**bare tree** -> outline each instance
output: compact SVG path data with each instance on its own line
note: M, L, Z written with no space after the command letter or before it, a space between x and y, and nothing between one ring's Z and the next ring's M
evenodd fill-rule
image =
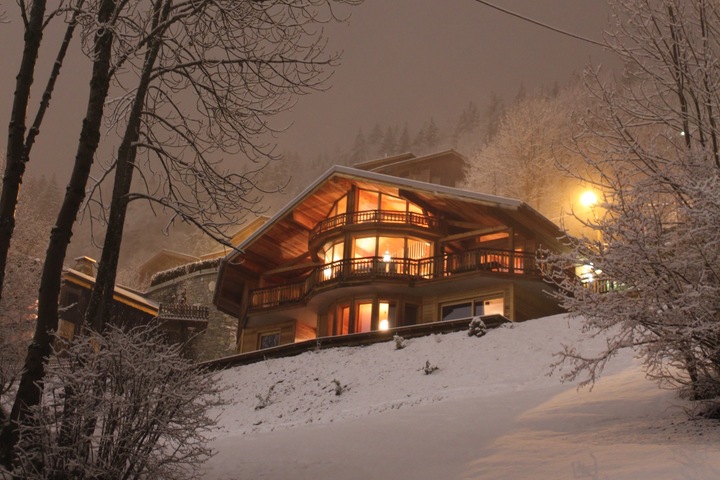
M59 1L56 9L46 12L46 0L35 0L29 4L25 2L18 2L20 13L25 29L23 54L17 76L9 125L2 193L0 195L0 299L2 295L7 258L15 225L15 216L20 186L30 154L48 108L63 62L77 25L77 16L85 1L79 0L75 2ZM30 90L34 80L36 64L44 30L52 19L62 15L67 15L68 21L67 27L32 124L28 130L27 113L30 106Z
M718 128L720 105L720 13L716 2L704 0L617 0L612 2L617 28L608 38L608 44L625 63L625 78L616 85L601 81L597 71L590 71L586 81L599 106L587 121L583 135L592 139L585 147L589 176L604 193L604 199L587 222L598 234L577 241L572 255L557 259L554 265L567 268L584 263L582 278L558 280L565 290L564 303L574 313L585 317L588 330L611 332L611 339L603 353L585 358L570 347L564 353L564 361L570 365L569 378L585 373L590 383L620 348L637 347L651 376L677 387L687 387L693 398L712 398L720 393L720 266L720 158L718 150Z
M48 367L44 402L32 409L33 423L21 426L14 478L35 479L65 478L94 479L197 478L199 466L213 454L208 446L210 430L216 423L209 410L223 403L215 377L182 358L179 346L171 346L163 341L159 328L140 327L126 332L110 326L104 335L93 333L77 337L56 355L57 360Z
M240 152L254 159L260 157L273 158L272 147L260 139L270 129L266 118L289 107L294 96L320 88L327 77L326 68L335 62L336 56L323 54L324 41L320 31L312 31L312 25L334 19L331 9L322 17L321 8L330 4L324 0L309 2L201 2L191 14L170 1L156 2L155 8L142 13L154 19L139 18L135 23L149 26L145 36L139 31L137 38L149 37L143 61L139 66L137 87L114 103L113 120L126 127L114 167L114 185L104 246L94 290L85 318L99 329L109 314L127 206L130 201L142 200L171 211L183 221L196 225L218 240L223 241L225 227L238 225L240 216L258 209L256 174L265 163L260 161L255 171L237 174L223 168L217 158L217 152L228 154ZM143 178L135 192L130 191L136 171ZM193 109L181 103L189 96L195 97Z
M45 368L51 353L52 335L58 324L58 297L63 264L75 220L82 205L99 142L106 101L114 78L122 95L112 106L109 117L124 133L112 169L115 179L106 245L95 290L111 298L127 201L140 198L176 212L182 219L204 227L209 233L219 233L218 218L230 218L248 203L247 193L252 186L252 178L218 169L212 154L242 152L255 158L272 152L258 137L269 129L265 116L291 106L292 95L318 88L326 77L321 67L333 64L334 57L322 58L322 31L318 26L324 10L333 19L332 3L359 3L355 0L275 0L266 2L205 0L196 2L95 0L75 16L83 29L83 45L93 62L88 102L69 186L50 237L41 280L38 303L38 319L10 417L2 433L2 461L10 467L19 426L27 422L32 407L40 403ZM139 151L148 159L155 158L158 164L142 172L160 172L161 182L153 183L145 175L140 183L147 187L142 193L129 193ZM188 115L185 102L176 96L181 90L195 95ZM93 300L92 313L104 304ZM134 89L126 87L137 79Z
M118 20L115 0L100 0L88 3L89 11L79 11L74 17L76 21L83 24L83 38L92 53L93 63L86 114L83 122L77 151L69 185L52 231L45 257L38 296L38 315L32 342L29 344L24 366L9 419L0 433L0 462L7 468L11 467L15 446L17 442L18 426L27 420L29 409L40 402L43 385L44 372L51 353L53 335L58 325L58 298L60 289L63 264L72 233L72 228L85 195L85 188L99 142L105 102L110 84L110 62L113 51L113 32ZM12 160L8 154L8 164Z

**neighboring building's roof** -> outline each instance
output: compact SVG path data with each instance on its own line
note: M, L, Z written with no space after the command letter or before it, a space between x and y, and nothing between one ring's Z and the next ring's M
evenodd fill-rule
M453 149L450 149L445 151L439 152L433 154L417 157L411 153L406 153L360 163L353 165L353 168L369 171L381 172L403 166L409 167L413 165L420 164L432 163L441 158L452 159L459 161L466 162L466 158L461 154Z
M161 249L138 267L139 272L147 271L154 274L156 271L157 265L172 263L177 265L194 262L199 260L199 257L187 254L166 249ZM168 268L165 266L159 268L163 269Z
M114 289L114 300L151 315L156 316L158 311L158 303L148 299L121 286L116 285ZM73 269L65 269L64 276L65 281L91 290L95 284L95 278Z
M229 242L231 245L236 246L243 242L253 233L268 221L270 217L259 215L245 225L242 226L232 237ZM225 257L228 253L229 248L225 248L220 250L199 256L201 260L211 259Z
M417 158L413 153L404 153L392 156L358 163L353 165L353 168L369 171L374 171L381 168L410 160L411 161Z

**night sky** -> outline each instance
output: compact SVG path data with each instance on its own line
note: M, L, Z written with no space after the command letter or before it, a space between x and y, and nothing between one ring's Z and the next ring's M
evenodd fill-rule
M361 6L339 11L352 13L348 23L327 26L328 51L343 51L342 63L328 84L329 90L301 98L293 109L275 121L275 126L294 125L278 139L281 150L297 151L308 159L321 152L332 153L338 148L348 148L360 127L367 133L375 123L386 125L407 123L412 132L432 116L441 129L451 128L468 101L483 106L494 92L509 100L520 90L565 83L572 73L582 71L588 63L609 63L609 55L600 47L558 34L492 9L472 0L367 0ZM54 98L29 166L30 174L56 172L64 184L72 162L84 109L89 71L88 62L76 49L67 60ZM603 0L494 0L495 4L561 29L600 41L608 20L608 8ZM0 76L3 92L0 96L0 121L7 122L22 44L15 2L5 2L4 8L12 23L0 25L0 41L3 61ZM41 51L41 72L46 72L57 47ZM44 79L35 83L36 92L44 86ZM6 137L2 136L2 150L4 154Z

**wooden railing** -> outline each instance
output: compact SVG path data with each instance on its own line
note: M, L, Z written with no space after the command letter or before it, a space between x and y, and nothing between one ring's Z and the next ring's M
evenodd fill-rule
M440 221L438 218L411 212L406 212L379 210L372 210L349 213L345 213L323 220L314 227L310 233L310 240L314 239L318 236L326 232L351 224L402 224L434 229L440 227Z
M162 320L177 320L186 321L207 322L209 318L209 307L204 305L171 304L170 304L160 303L158 310L158 318Z
M283 285L256 289L250 292L249 309L262 309L301 303L317 289L328 285L366 279L401 279L423 281L471 272L489 272L509 274L539 276L540 272L537 266L535 254L515 251L476 249L467 252L448 254L420 259L372 257L340 260L315 268L304 281Z

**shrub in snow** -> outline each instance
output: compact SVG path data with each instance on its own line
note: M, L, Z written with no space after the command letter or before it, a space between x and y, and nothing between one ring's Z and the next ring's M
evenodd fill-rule
M405 339L401 336L396 333L393 338L395 346L395 349L398 350L402 349L406 347Z
M333 378L334 390L336 396L340 396L346 390L347 386L342 384L339 380Z
M35 479L71 478L76 479L136 479L159 478L186 479L197 478L199 466L213 454L207 445L211 428L215 425L215 420L208 416L208 410L223 403L214 377L183 358L178 347L164 343L157 328L139 328L125 332L110 326L106 334L89 333L78 337L55 354L55 360L48 364L43 401L31 411L33 421L20 427L17 459L12 478Z
M475 316L471 321L469 325L468 332L468 336L473 336L480 337L484 336L487 332L487 327L486 325L479 316Z
M428 375L438 370L439 368L438 366L432 365L427 360L422 370L426 375Z
M275 384L272 384L269 388L265 395L256 394L257 401L258 399L258 404L255 406L255 410L259 410L265 408L273 403L272 398L271 398L274 390Z

